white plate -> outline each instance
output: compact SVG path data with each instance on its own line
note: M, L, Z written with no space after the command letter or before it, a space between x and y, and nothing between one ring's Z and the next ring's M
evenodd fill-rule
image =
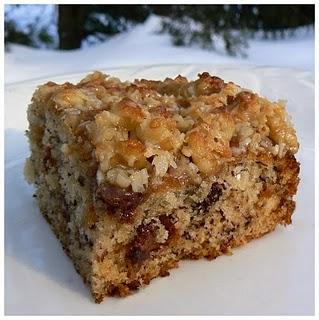
M32 195L34 190L25 182L22 172L23 163L28 153L28 147L24 132L27 127L26 114L26 107L36 86L48 80L60 82L79 80L84 74L65 75L49 79L44 79L7 86L5 91L5 314L48 314L161 315L203 314L234 315L309 315L314 313L314 90L313 77L311 73L288 69L253 67L249 66L234 67L207 65L163 65L110 69L105 71L122 79L145 78L161 79L165 77L181 74L193 79L199 72L206 71L254 90L271 99L288 99L288 110L296 127L301 146L297 157L301 164L301 180L297 197L297 206L293 219L293 225L286 228L278 227L275 232L235 250L233 255L220 257L210 262L205 260L181 262L179 268L171 271L170 277L155 279L149 286L135 294L123 299L107 297L101 305L94 304L87 289L78 275L45 221L40 214Z

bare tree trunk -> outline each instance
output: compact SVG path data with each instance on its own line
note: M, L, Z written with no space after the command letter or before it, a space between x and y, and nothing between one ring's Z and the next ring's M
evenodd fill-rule
M85 35L84 28L84 24L86 17L88 9L86 5L58 5L58 26L59 44L59 48L67 50L72 49L80 48L82 40Z

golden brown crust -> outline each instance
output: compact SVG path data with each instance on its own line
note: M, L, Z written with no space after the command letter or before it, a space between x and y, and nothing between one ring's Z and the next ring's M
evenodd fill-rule
M215 175L220 167L220 162L227 161L249 152L256 154L269 152L282 158L286 153L293 154L299 149L294 129L288 121L283 101L271 102L230 82L226 83L220 78L203 73L194 81L189 81L184 77L159 81L137 80L133 83L123 82L97 72L88 76L76 85L68 83L57 85L51 82L40 87L33 97L34 102L62 113L66 123L78 138L81 146L85 140L89 153L94 153L99 169L99 181L105 180L121 187L133 186L134 191L145 191L154 178L161 179L169 170L178 166L177 161L182 155L188 157L192 165L197 167L201 175ZM73 145L68 145L69 150L74 149Z

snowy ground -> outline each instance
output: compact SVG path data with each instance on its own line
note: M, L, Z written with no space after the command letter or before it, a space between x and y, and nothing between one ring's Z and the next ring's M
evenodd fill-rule
M5 80L6 84L47 76L108 68L121 66L155 64L182 63L208 63L213 65L224 64L242 64L296 68L314 72L314 30L300 29L293 38L282 40L249 40L248 58L234 58L211 51L189 47L175 47L171 44L170 35L155 33L159 28L160 21L158 17L152 15L145 23L137 26L128 32L115 36L104 43L82 49L64 52L51 50L35 49L19 45L10 45L10 51L5 53Z

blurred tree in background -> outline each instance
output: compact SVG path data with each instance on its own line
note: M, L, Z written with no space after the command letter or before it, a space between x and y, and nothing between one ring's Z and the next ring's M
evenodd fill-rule
M19 26L17 19L13 19L10 13L18 7L24 5L5 5L5 43L17 43L37 47L52 47L66 50L80 48L84 43L89 44L103 41L113 35L126 31L136 24L144 22L150 14L162 16L162 26L160 31L170 33L174 45L198 45L204 48L215 50L222 50L231 55L239 54L244 55L248 37L259 36L267 38L278 38L288 37L292 35L296 27L314 25L314 5L56 5L55 12L56 18L46 25L37 21L29 22L26 28ZM54 33L55 29L56 37L54 38Z
M247 39L257 34L259 34L266 38L270 37L274 38L292 35L295 28L299 26L312 25L314 22L314 5L174 5L168 7L167 16L163 22L163 31L168 31L172 36L175 45L186 45L197 44L204 48L215 49L219 43L229 55L234 55L239 54L244 55L244 50L247 45Z
M58 43L56 33L56 17L53 13L54 6L42 5L20 5L5 5L4 22L4 28L5 44L10 43L16 43L39 48L56 48Z
M147 5L75 5L58 5L58 22L59 44L59 49L73 49L81 47L82 39L95 39L93 42L106 40L105 39L109 36L125 31L134 24L144 22L151 12Z

